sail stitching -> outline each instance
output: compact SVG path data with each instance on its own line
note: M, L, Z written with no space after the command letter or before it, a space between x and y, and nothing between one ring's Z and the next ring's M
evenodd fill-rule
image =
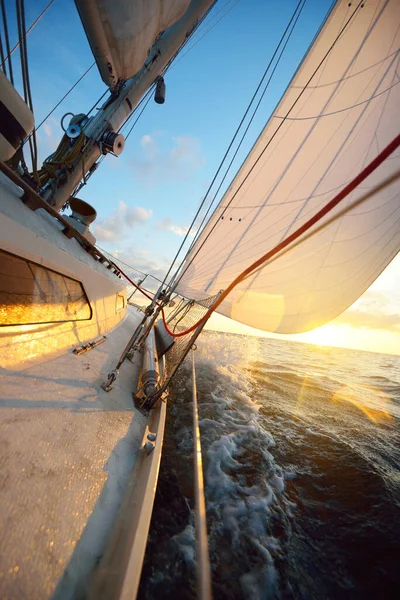
M332 50L344 31L351 22L361 5L360 1L356 8L342 30L338 35L333 43L309 79L305 86L289 109L287 114L290 114L291 111L300 99L307 88L308 83L311 81L318 70L323 64L326 58ZM266 150L269 146L281 127L285 122L283 119L274 133L268 141L263 150L259 156L244 180L229 202L230 205L240 189ZM178 279L175 283L175 288L196 256L204 245L205 242L213 232L218 222L217 220L216 222L207 235L205 239L197 250L194 255L179 275Z
M191 251L202 231L203 225L215 201L222 186L226 179L234 161L245 138L263 99L274 74L278 66L296 25L298 20L305 5L305 0L304 1L296 17L291 30L288 35L284 45L277 60L270 76L259 99L257 104L236 149L221 181L219 184L210 204L198 228L198 231L191 245L190 246L187 254Z
M265 199L266 204L282 180L285 174L289 172L289 170L307 141L319 123L321 117L321 113L312 125L297 149L294 153L274 184ZM357 51L346 68L345 73L349 71L360 53L362 48L382 14L386 5L385 5L371 27L365 35ZM236 191L234 196L237 195L240 190L263 155L266 149L282 126L286 119L283 119L268 142L266 146L261 152L259 156L256 160L249 173ZM312 196L313 192L317 189L323 178L322 176L308 199L299 209L294 218L287 228L281 239L284 239L286 234L289 232L297 219L304 210ZM325 109L334 98L337 93L340 86L340 82L330 95L321 112ZM286 114L286 118L306 89L305 87ZM257 171L251 180L246 183L248 188L258 176L261 171ZM331 53L328 51L323 60L324 62L322 67L325 68ZM209 290L211 286L218 274L218 271L210 281L205 290ZM247 231L258 216L257 212L251 223L247 227ZM337 43L344 32L344 28L339 34L336 40ZM310 82L318 70L318 66L317 69L308 81ZM331 162L332 166L337 154ZM326 170L324 175L329 171L329 166ZM352 15L353 16L356 14L357 8ZM236 244L236 248L239 245L240 241ZM220 266L221 271L224 265ZM246 232L241 237L242 240Z
M238 134L247 115L264 80L273 62L281 44L300 5L303 0L299 0L294 12L273 54L261 79L251 99L228 147L216 172L196 213L188 230L164 278L163 285L166 281L193 227L195 222L199 215L217 178ZM175 277L174 275L171 281L171 285Z
M249 247L254 248L254 237L246 243L242 245L241 250L243 251L241 252L246 251L246 246ZM380 81L376 87L377 90L389 70L394 63L396 56L391 62L391 63L388 68L387 68ZM207 259L207 254L202 257L202 259L197 263L199 267L202 263L203 265ZM287 217L283 217L277 221L275 221L270 225L269 229L275 226L279 221L280 220L282 220ZM356 122L352 129L354 129L355 125L360 121L365 111L365 108L364 110L359 117ZM261 235L265 236L265 234L268 230L268 228L261 233L263 234L259 234L255 237L257 237ZM312 191L308 198L310 199L316 197ZM339 150L336 155L331 162L332 165L334 161L335 161L335 159L340 151L341 150ZM320 178L320 182L315 186L314 191L316 191L316 190L322 179L323 178ZM260 205L260 208L265 206L265 208L266 208L271 205L268 204L264 204L266 205ZM313 209L312 208L308 211L306 211L305 216L310 213ZM235 240L233 240L230 245L231 245L235 244ZM329 166L326 170L325 174L329 171ZM283 205L281 204L277 204L278 208ZM296 209L295 208L290 212L294 213ZM276 210L271 211L270 215L278 209L275 209ZM346 141L346 140L345 141L342 145L341 147L342 149L344 145ZM292 226L294 222L296 218L296 217L295 218L292 222ZM357 136L359 134L362 128L358 132ZM347 137L347 140L350 136L350 133ZM201 268L199 272L197 269L197 273L201 272ZM287 230L288 231L290 230L290 226ZM334 132L333 136L334 138L334 136L336 132ZM312 164L309 168L309 170L312 166ZM297 186L298 184L300 182L297 182ZM274 233L280 233L278 232L280 231L276 232ZM369 154L367 153L366 157ZM390 87L389 90L391 89ZM284 230L279 230L282 231ZM220 269L222 268L221 266Z
M188 334L202 323L206 321L209 317L218 307L233 289L242 281L250 275L257 269L280 253L283 250L293 249L292 242L301 243L303 234L307 232L327 214L350 194L355 188L361 182L380 166L389 155L400 146L400 134L399 134L359 175L345 188L310 219L291 234L285 239L257 260L238 276L223 292L218 298L215 303L203 318L203 319L185 333ZM320 226L326 227L328 223L324 223ZM356 202L365 201L365 197ZM339 218L335 214L334 219ZM169 331L172 336L173 334Z

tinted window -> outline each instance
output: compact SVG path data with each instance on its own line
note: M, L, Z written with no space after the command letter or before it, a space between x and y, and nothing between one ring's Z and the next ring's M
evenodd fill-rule
M80 282L27 260L13 255L0 250L0 326L47 323L70 321L87 320L91 318L92 314L91 308L84 290Z

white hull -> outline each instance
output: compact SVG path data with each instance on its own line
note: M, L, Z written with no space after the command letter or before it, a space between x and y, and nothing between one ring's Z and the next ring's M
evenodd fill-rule
M0 249L3 257L18 257L81 283L90 306L89 318L67 322L0 326L0 475L1 497L0 524L0 596L15 599L75 598L90 594L95 580L95 570L111 539L126 560L113 567L111 587L116 598L124 580L134 598L139 579L151 515L161 455L166 406L162 404L147 418L134 407L132 393L137 390L142 355L136 354L133 362L125 361L116 382L108 394L101 389L101 384L113 369L144 313L126 305L125 283L80 245L76 239L70 239L61 231L60 222L42 209L33 211L21 202L21 190L1 175L0 186ZM137 524L126 539L115 542L116 517L122 514L126 522ZM106 334L105 343L77 357L71 350ZM143 447L147 439L148 427L158 432L154 451L147 455ZM110 586L109 569L105 563L96 584ZM3 266L1 293L7 285L7 268ZM13 310L6 303L2 315ZM135 555L132 569L131 552Z
M105 333L117 325L125 317L126 303L125 283L82 248L76 239L69 239L60 231L59 223L43 210L33 211L21 202L22 191L0 173L0 249L82 282L92 310L92 316L89 320L4 327L0 327L0 367L8 369L21 368L21 363L53 357L57 353L89 341Z

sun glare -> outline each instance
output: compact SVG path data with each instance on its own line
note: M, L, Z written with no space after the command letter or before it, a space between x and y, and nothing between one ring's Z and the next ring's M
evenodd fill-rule
M387 409L390 405L390 398L379 389L363 385L362 394L347 386L344 386L335 392L332 398L333 403L334 402L350 403L367 416L372 421L377 424L393 419ZM371 406L372 402L376 407Z
M277 334L261 331L250 327L219 314L213 314L209 322L206 326L206 329L216 330L224 332L265 337L290 341L306 342L320 346L345 348L359 350L365 350L390 354L400 355L400 334L399 329L393 328L393 331L387 331L352 327L351 325L333 322L308 332L290 335L286 334Z
M315 330L303 334L303 340L311 342L318 345L329 346L347 346L348 340L348 335L344 334L337 327L328 325L319 328Z

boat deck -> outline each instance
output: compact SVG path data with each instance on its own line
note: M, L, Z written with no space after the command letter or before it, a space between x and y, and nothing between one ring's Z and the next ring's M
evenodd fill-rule
M85 595L92 570L98 563L109 535L145 432L146 418L133 407L132 397L140 365L126 361L112 390L107 394L99 386L115 364L140 318L141 313L131 306L124 321L108 335L104 343L79 357L70 352L39 365L33 365L22 372L0 372L0 488L1 500L0 523L0 598L27 598L33 600L47 598L77 598Z

